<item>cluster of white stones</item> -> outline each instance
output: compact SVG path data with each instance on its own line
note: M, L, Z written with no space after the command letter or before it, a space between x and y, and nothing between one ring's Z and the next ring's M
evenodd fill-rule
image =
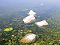
M21 40L22 43L29 43L34 41L35 40L37 35L32 33L28 33L30 34L26 34ZM36 18L35 17L36 13L34 11L30 10L30 13L29 11L28 16L23 19L24 23L32 23ZM35 22L35 24L39 27L41 27L49 24L47 22L46 20L42 20L42 21Z

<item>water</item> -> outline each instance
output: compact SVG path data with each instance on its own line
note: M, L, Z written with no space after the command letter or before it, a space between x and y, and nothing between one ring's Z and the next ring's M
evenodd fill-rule
M0 33L0 38L1 36L0 41L0 45L60 45L60 34L59 36L60 32L60 19L59 21L60 17L60 4L59 6L60 2L59 0L25 0L27 1L21 0L0 0L0 30L1 28ZM23 20L23 18L27 16L27 13L31 10L32 10L36 12L37 14L36 13L36 18L37 20L35 21L40 21L45 19L45 21L46 19L49 24L50 25L46 26L40 28L35 25L34 22L30 24L24 24L22 20ZM29 33L33 33L39 36L39 37L36 41L35 43L27 44L23 44L20 42L21 38L25 35ZM11 31L6 31L8 32L4 31L5 28L9 28L7 29L10 30L8 29L12 27L14 29Z

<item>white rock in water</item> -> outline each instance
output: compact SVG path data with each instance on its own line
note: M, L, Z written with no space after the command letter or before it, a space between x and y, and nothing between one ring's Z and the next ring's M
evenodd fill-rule
M24 23L30 23L34 21L35 21L35 17L32 15L30 15L28 16L23 19Z
M38 35L36 35L32 33L28 33L30 34L26 34L20 41L20 42L25 43L30 43L35 41L37 36Z
M30 15L35 15L36 14L33 10L29 10L31 11L27 14Z
M46 20L42 20L44 21L36 22L34 23L39 27L41 27L49 24L47 22Z

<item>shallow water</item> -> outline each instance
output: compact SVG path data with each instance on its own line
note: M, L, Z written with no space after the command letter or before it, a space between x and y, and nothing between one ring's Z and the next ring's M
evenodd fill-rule
M60 4L59 6L60 2L59 0L52 0L54 1L50 0L49 1L47 0L35 0L37 1L33 0L28 0L30 1L26 0L27 1L21 0L0 0L0 45L60 45L60 19L59 21L60 17ZM28 14L27 13L31 10L32 10L36 12L37 13L36 16L36 21L47 20L47 21L49 25L48 26L44 26L39 28L38 26L33 23L35 22L29 23L31 24L26 24L22 21L24 17L28 16ZM38 37L38 38L35 42L26 44L20 42L20 41L22 38L23 37L27 34L29 33L33 33L39 36Z

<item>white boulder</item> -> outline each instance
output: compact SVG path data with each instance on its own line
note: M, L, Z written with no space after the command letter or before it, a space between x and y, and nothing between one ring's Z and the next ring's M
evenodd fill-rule
M30 34L26 34L20 41L20 42L25 43L30 43L35 41L37 36L38 35L36 35L32 33L28 33Z
M35 21L35 16L31 15L28 16L23 19L24 23L30 23L34 21Z
M43 20L39 22L35 22L35 24L39 27L41 27L49 24L47 22L46 20Z
M32 10L30 10L28 14L29 15L35 15L37 13Z

